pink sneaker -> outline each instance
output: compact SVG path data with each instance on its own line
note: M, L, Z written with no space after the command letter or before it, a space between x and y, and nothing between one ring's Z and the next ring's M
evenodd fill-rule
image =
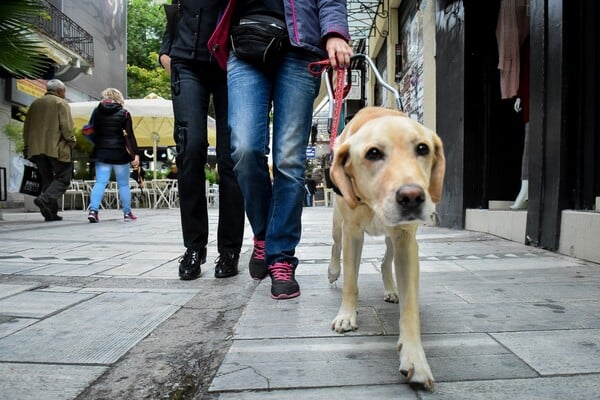
M253 252L249 264L249 270L251 277L255 280L262 280L268 275L268 271L267 266L265 260L265 241L258 240L254 236L254 245Z
M137 220L137 216L134 215L133 212L130 211L129 213L125 214L124 215L124 220L125 222L129 222L135 220Z
M296 297L300 295L300 289L298 283L295 279L295 268L291 263L283 261L285 262L277 262L269 266L268 270L272 280L271 295L272 299L288 299Z

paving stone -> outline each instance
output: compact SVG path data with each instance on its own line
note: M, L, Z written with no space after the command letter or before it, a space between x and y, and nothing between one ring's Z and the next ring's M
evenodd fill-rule
M490 400L557 400L561 399L578 400L590 400L599 398L599 389L600 375L587 375L583 376L570 376L546 378L499 380L469 381L437 384L434 392L419 392L420 399L427 400L479 400L483 399Z
M4 316L0 315L0 338L7 336L32 324L36 323L39 320L28 318L20 318L8 316Z
M589 373L600 373L600 329L573 329L567 330L550 331L495 333L491 335L531 366L542 375Z
M17 294L8 298L0 300L0 314L22 317L41 318L64 309L72 305L88 299L94 296L89 294L69 293L62 293L38 291L31 291Z
M60 400L73 399L90 384L106 371L107 367L96 366L37 364L26 364L0 363L0 387L2 391L0 397L7 400Z
M0 339L0 361L38 362L53 363L108 364L115 362L128 350L193 297L191 293L106 293L73 307L53 317L42 321L10 336ZM40 342L40 336L48 339Z
M298 389L278 390L226 393L219 394L219 400L312 400L335 399L352 399L387 400L391 399L418 400L417 393L405 384L390 384L392 385L334 387L311 389Z
M34 288L38 285L30 285L8 284L0 284L0 299L1 299L12 296L12 295L26 291Z
M373 336L369 337L341 336L336 338L235 340L210 387L210 391L266 390L303 387L308 388L335 386L398 384L406 381L398 372L399 363L396 348L397 336ZM532 377L538 376L533 370L486 334L465 334L461 335L427 335L423 337L423 344L435 377L439 381L471 379L492 379Z

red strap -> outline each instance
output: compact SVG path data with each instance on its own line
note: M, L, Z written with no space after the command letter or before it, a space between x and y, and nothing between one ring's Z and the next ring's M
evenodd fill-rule
M350 75L351 71L350 68L336 68L336 82L334 88L332 88L334 93L334 108L330 136L330 148L333 152L336 137L338 132L340 122L342 105L344 100L351 88L351 81L349 78L346 85L346 75ZM330 61L328 59L310 63L308 67L310 72L314 75L318 75L325 71L327 71L330 75L330 83L331 81L332 70L330 66Z

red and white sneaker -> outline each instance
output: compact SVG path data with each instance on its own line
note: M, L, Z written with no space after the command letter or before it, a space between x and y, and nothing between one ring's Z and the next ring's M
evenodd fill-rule
M124 221L127 222L128 222L132 221L137 220L137 216L134 215L133 212L130 211L129 213L125 214L124 215Z

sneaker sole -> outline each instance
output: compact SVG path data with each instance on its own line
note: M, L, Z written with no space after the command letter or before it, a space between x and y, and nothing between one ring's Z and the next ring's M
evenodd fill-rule
M91 223L98 223L98 220L92 217L88 217L88 221Z
M301 292L299 291L298 291L291 294L287 294L283 293L279 295L275 296L276 295L271 294L271 298L274 299L278 300L295 298L296 297L300 296Z

